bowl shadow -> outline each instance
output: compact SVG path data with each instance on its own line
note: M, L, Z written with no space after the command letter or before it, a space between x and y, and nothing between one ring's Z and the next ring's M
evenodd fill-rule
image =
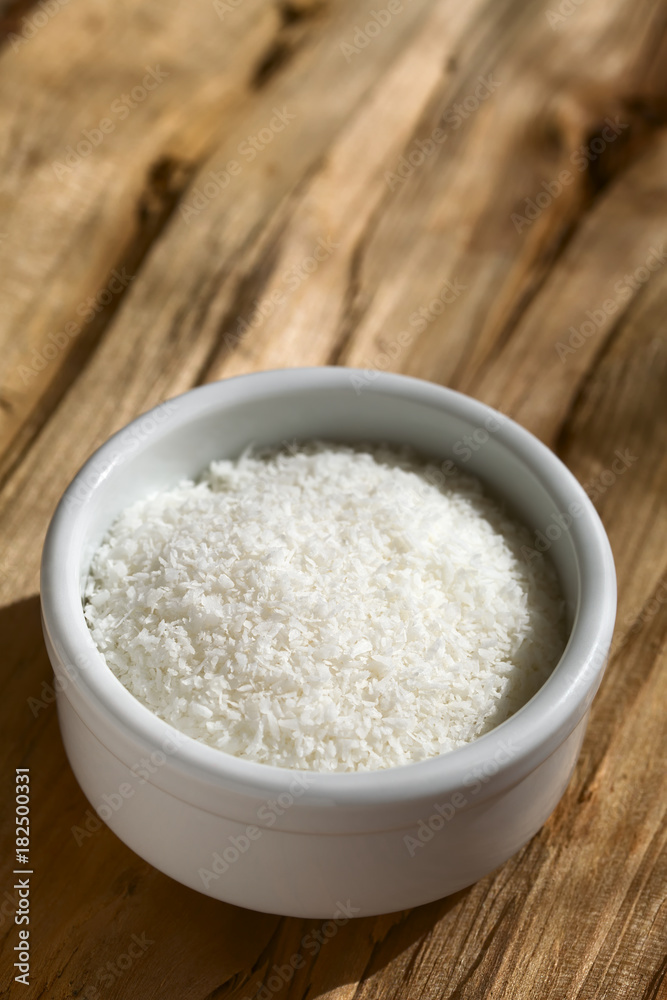
M72 775L60 737L55 706L54 679L42 637L38 595L0 609L0 629L7 640L0 668L6 695L0 708L5 768L8 778L16 767L30 767L31 823L30 847L35 897L39 902L31 927L45 959L34 972L35 985L55 1000L104 990L108 999L156 996L166 1000L283 997L313 1000L339 987L371 979L393 965L392 979L409 974L410 961L424 939L446 914L462 903L469 889L413 910L373 917L322 921L273 916L226 904L191 890L153 868L127 848L96 815ZM0 921L0 941L13 937L13 922ZM3 823L11 840L9 809Z

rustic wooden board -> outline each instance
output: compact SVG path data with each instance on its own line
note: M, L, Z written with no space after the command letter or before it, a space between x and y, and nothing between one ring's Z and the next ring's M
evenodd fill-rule
M4 812L0 911L1 981L12 996L197 1000L266 996L265 981L297 952L307 961L277 997L371 1000L667 997L665 805L665 606L667 602L667 340L667 5L653 0L469 0L405 0L383 29L351 50L376 6L341 0L256 0L113 3L109 0L36 3L0 3L0 316L0 502L3 663L3 794L11 801L14 767L31 767L33 836L32 985L13 984L12 822ZM470 889L411 912L349 922L320 947L317 922L283 919L219 904L170 881L132 854L106 827L74 836L92 814L63 757L39 621L38 566L44 531L59 496L79 465L112 431L156 403L201 382L262 368L327 363L406 372L469 392L515 417L554 448L590 491L609 533L619 576L619 617L613 651L574 778L551 820L516 857ZM131 96L149 67L160 77L155 89ZM610 471L618 451L627 457L623 474ZM63 159L84 140L91 151Z

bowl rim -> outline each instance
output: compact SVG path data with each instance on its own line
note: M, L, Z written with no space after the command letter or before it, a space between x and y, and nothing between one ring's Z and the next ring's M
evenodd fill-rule
M270 370L232 377L192 389L145 412L113 435L93 453L69 484L51 520L43 550L41 573L42 622L56 673L64 674L86 703L148 750L170 744L169 765L186 777L202 779L264 799L288 791L296 775L307 776L305 799L328 808L332 804L362 809L377 804L439 797L469 784L472 776L490 773L513 784L538 766L567 738L588 709L604 670L616 616L616 579L612 551L603 524L581 485L556 455L537 438L506 415L469 396L425 380L392 373L375 373L372 379L361 369L326 366ZM196 418L256 399L309 391L352 389L354 376L365 379L363 391L399 397L441 410L479 427L491 417L502 422L494 435L536 474L561 512L576 502L582 508L567 530L578 565L579 596L567 645L552 674L532 698L512 717L471 743L434 758L373 771L341 772L303 771L243 760L185 735L142 705L110 671L93 642L84 617L80 594L81 547L83 543L82 514L97 490L105 488L122 464ZM168 407L168 421L158 420L156 414ZM155 426L148 433L145 429L150 418ZM66 684L58 691L68 697Z

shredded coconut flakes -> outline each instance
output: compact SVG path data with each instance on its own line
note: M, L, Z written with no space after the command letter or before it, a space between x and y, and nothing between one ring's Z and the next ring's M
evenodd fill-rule
M512 715L537 691L557 663L565 644L563 608L554 572L543 558L527 566L520 547L531 544L528 530L507 517L476 480L460 472L448 477L413 453L384 446L353 447L316 442L287 450L247 451L237 460L214 461L198 483L188 481L135 503L119 516L93 559L84 611L94 639L112 672L142 704L177 729L220 750L253 761L312 771L357 771L383 768L431 758L474 740Z

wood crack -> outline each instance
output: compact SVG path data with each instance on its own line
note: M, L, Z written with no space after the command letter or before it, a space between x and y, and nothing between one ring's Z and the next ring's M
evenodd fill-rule
M284 228L267 245L264 252L253 266L240 276L232 299L219 324L217 334L212 343L192 382L193 387L204 384L208 373L215 362L222 356L232 353L242 341L243 337L234 326L239 319L250 314L252 303L259 298L270 280L280 248L280 239ZM218 291L217 282L210 282L210 293L204 298L198 311L201 318L206 314Z
M342 306L339 331L335 336L335 342L326 361L326 365L339 365L343 363L343 359L363 312L358 309L358 300L361 289L361 280L360 275L367 246L372 234L367 230L358 241L350 257L348 281Z
M667 957L665 957L649 983L640 1000L659 1000L661 992L661 987L667 976Z
M535 263L538 274L524 291L505 322L494 338L493 345L479 367L477 375L482 377L494 366L522 320L550 278L554 269L610 186L618 181L642 159L657 140L667 120L667 105L660 85L652 95L628 95L620 97L598 112L596 122L589 126L582 138L582 146L595 149L594 143L599 139L605 147L602 154L589 159L582 174L581 200L577 214L554 233ZM627 133L621 133L614 142L607 142L604 137L608 119L616 113L619 107L624 112L630 126ZM544 136L556 148L572 153L562 124L551 122ZM646 60L660 65L661 30L655 30L652 58L647 55ZM471 346L458 363L451 382L455 387L466 366L466 361L472 351Z
M605 731L604 741L599 737L594 741L590 741L591 750L587 759L587 769L576 797L577 804L582 805L590 801L593 797L600 772L608 754L615 728L608 726ZM631 678L635 691L628 691L627 684L624 691L623 714L631 712L635 701L640 697L642 688L653 670L658 666L654 658L643 670L639 666L633 670ZM634 645L642 640L643 627L633 633L631 624L626 635L613 652L608 663L602 683L606 680L609 684L616 669L616 665L621 657L628 655ZM644 603L634 621L643 621L645 617L645 610L656 597L664 582L660 582L654 589Z
M564 415L553 446L554 451L561 457L566 448L570 431L570 426L582 401L587 394L600 365L612 349L626 325L628 320L634 313L646 292L648 285L642 285L628 303L626 308L620 312L613 324L611 324L582 377ZM519 401L519 407L525 397ZM529 386L526 395L531 391Z
M386 205L393 197L388 191L383 194L370 217L352 252L350 259L348 283L346 288L334 344L330 351L325 364L330 365L341 365L345 363L345 357L352 342L355 331L366 310L362 300L362 290L363 286L361 274L366 253L382 219Z
M297 0L282 0L277 5L280 22L276 36L258 61L250 80L251 89L258 91L265 88L290 63L306 41L309 29L309 21L319 16L327 5L321 0L311 0L311 2L297 2Z
M242 345L245 335L240 333L237 327L240 319L251 317L253 304L262 294L272 277L281 249L281 244L288 231L295 205L321 167L324 158L318 157L304 172L301 178L284 200L281 207L265 225L264 232L254 229L239 252L251 259L255 256L256 260L241 271L231 300L218 324L215 336L192 382L192 388L205 383L211 369L221 357L228 356ZM223 266L207 283L208 291L198 309L198 319L202 324L218 292L222 275L227 273Z
M256 972L264 965L268 965L272 957L271 950L275 940L280 934L286 918L279 917L269 938L249 970L233 974L229 979L215 987L203 1000L219 1000L226 995L231 997L240 987L248 983Z
M499 916L486 936L480 948L477 956L454 991L447 998L447 1000L463 1000L463 990L472 979L476 971L487 956L487 952L494 940L513 902L513 898L509 898L503 907Z
M64 398L85 371L92 357L98 349L138 275L151 249L168 225L197 165L162 157L157 160L149 171L145 188L138 202L136 229L121 258L114 263L110 273L118 272L132 278L81 330L74 340L56 376L41 395L34 409L2 457L0 464L0 489L2 489L25 459L32 446Z
M9 35L16 35L21 36L22 26L21 22L24 17L28 16L31 9L37 5L37 0L10 0L10 2L3 4L0 13L0 47L4 47ZM27 42L27 38L18 43L20 48L21 42Z
M535 263L536 273L531 282L523 291L518 300L511 309L510 315L494 337L493 345L477 370L476 378L483 379L488 370L493 368L521 322L551 277L553 268L563 255L577 228L584 221L582 216L575 222L569 223L556 233L549 244L544 249ZM469 338L454 371L450 385L456 389L468 367L468 359L474 352L476 340Z

